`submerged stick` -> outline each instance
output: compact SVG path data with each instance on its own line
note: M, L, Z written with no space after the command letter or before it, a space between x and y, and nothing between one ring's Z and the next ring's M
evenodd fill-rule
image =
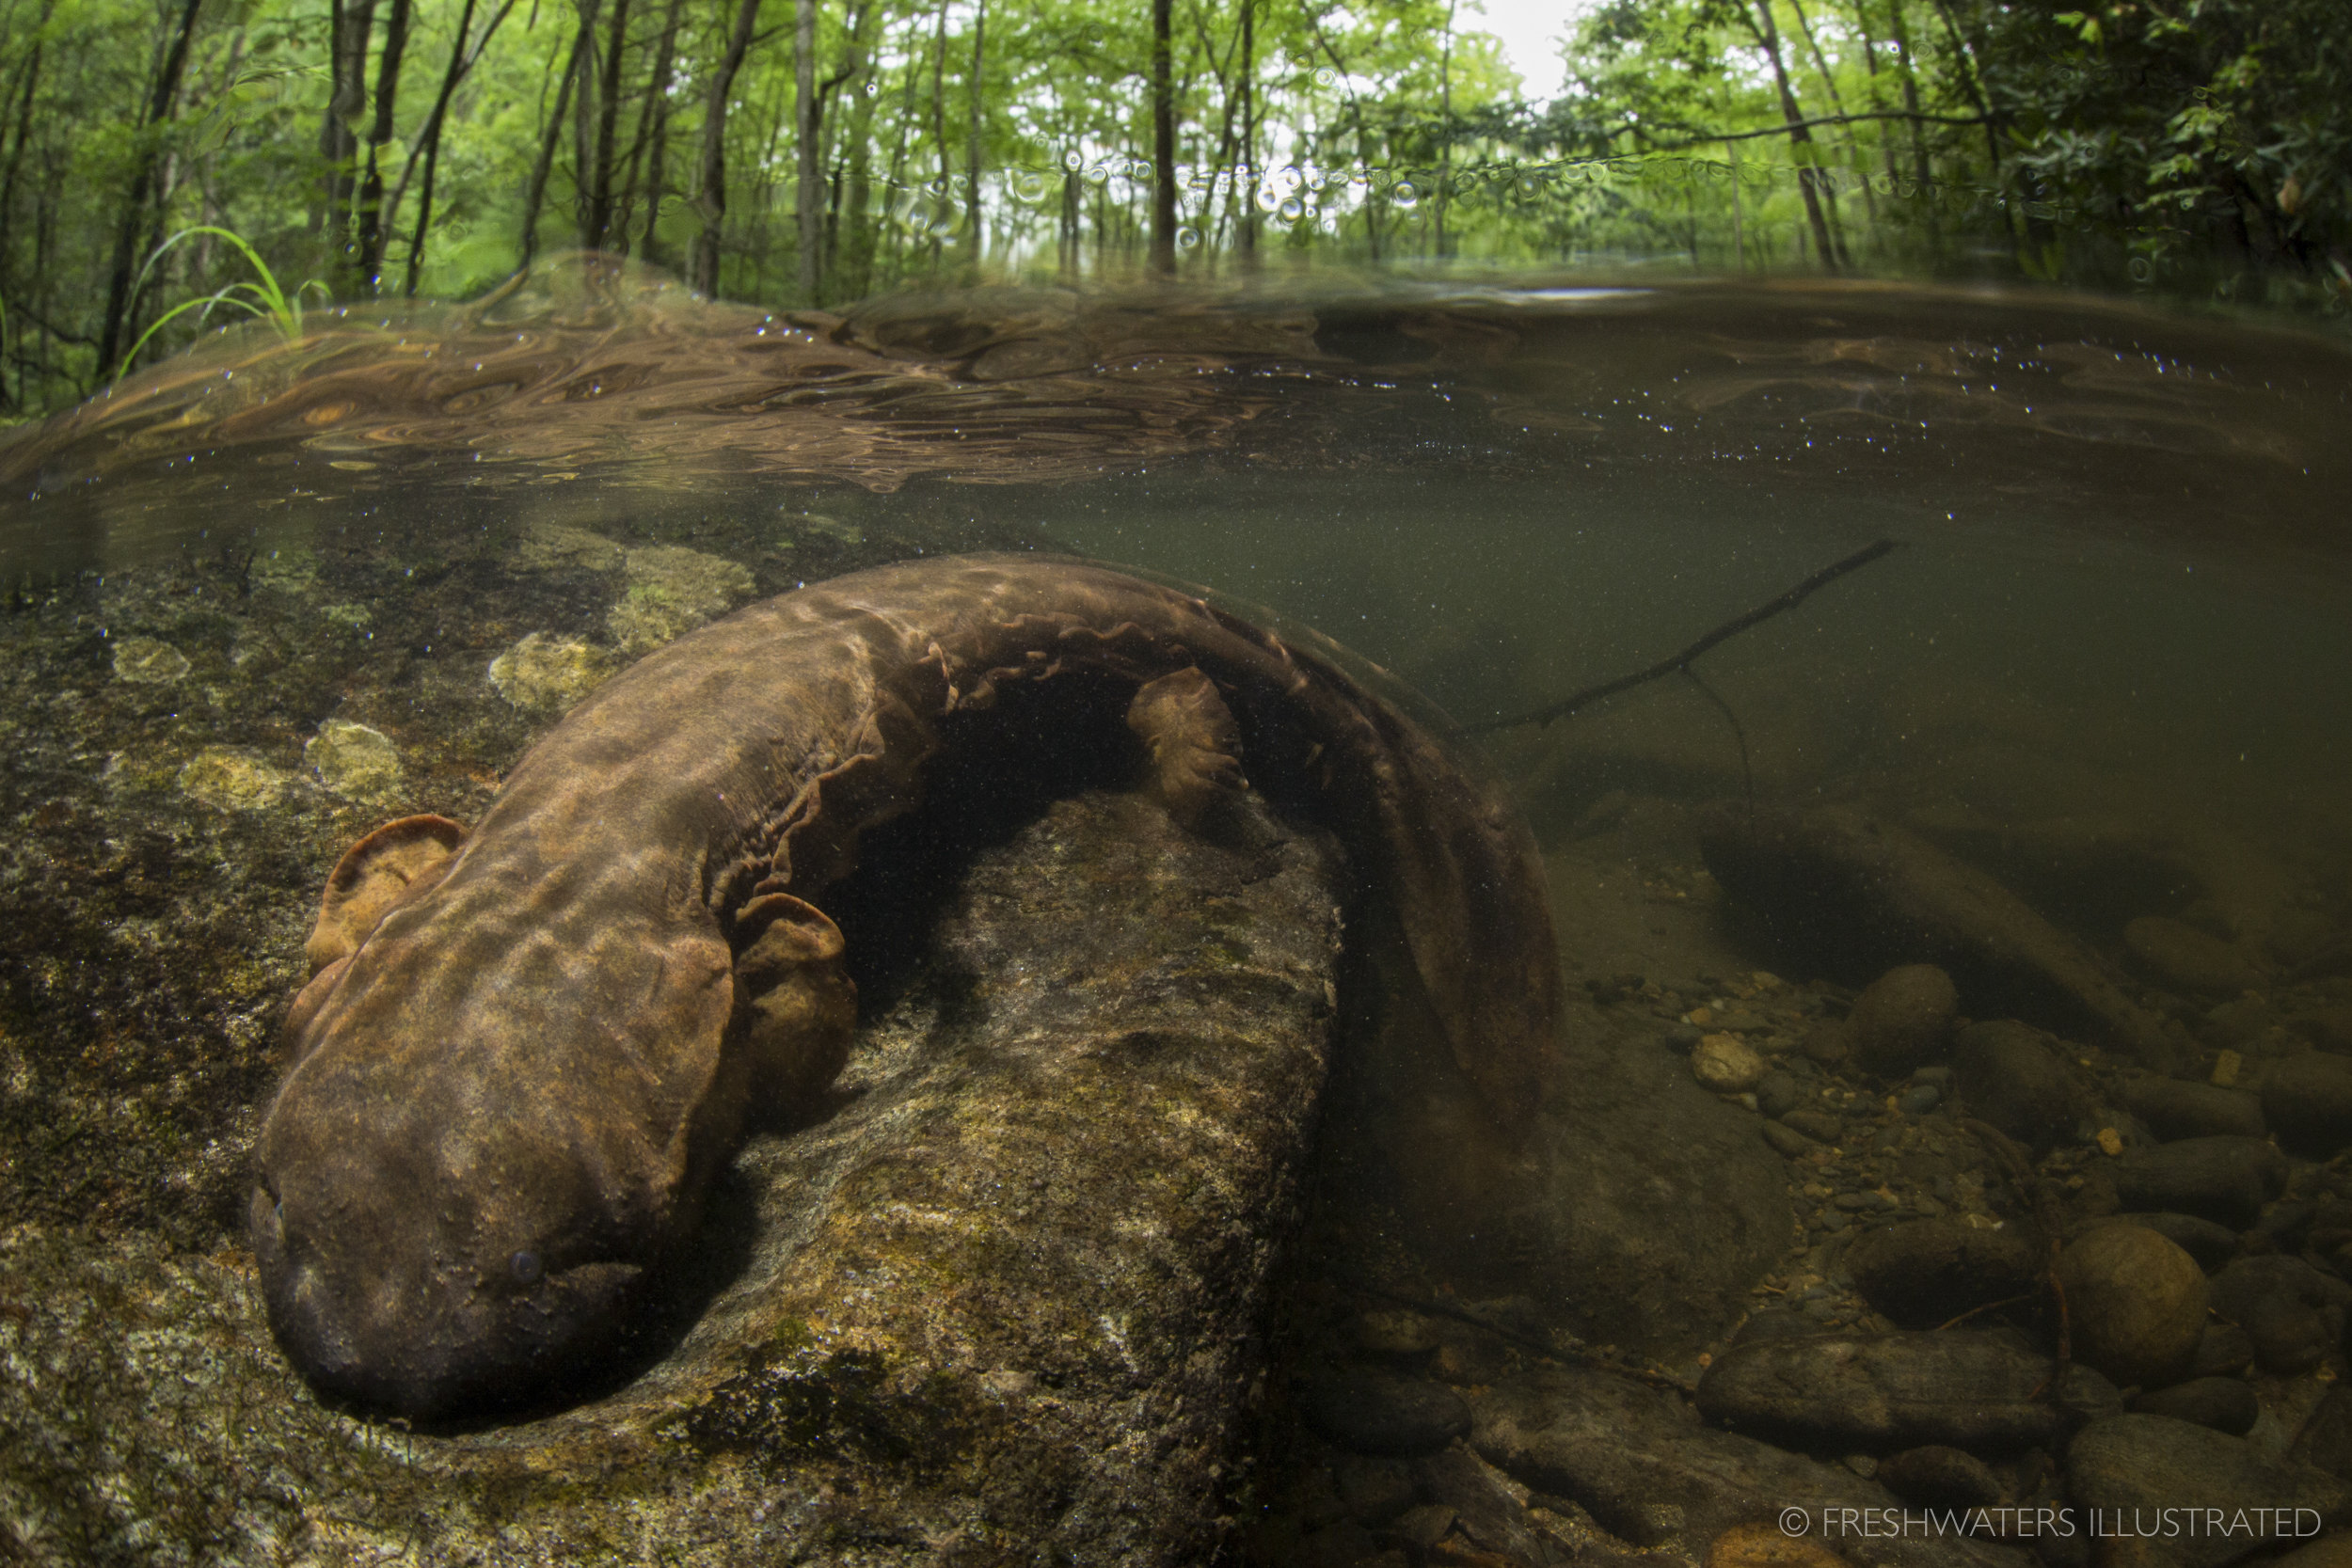
M1687 671L1692 660L1732 637L1790 609L1828 583L1875 562L1898 547L1898 541L1882 539L1802 580L1772 601L1722 625L1674 656L1645 670L1580 691L1544 706L1515 717L1464 726L1470 734L1488 733L1527 723L1547 724L1592 704L1651 681Z

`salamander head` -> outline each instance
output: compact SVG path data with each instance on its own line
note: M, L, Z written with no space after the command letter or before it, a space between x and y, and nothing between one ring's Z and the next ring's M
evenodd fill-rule
M568 1380L595 1374L621 1351L661 1238L580 1221L597 1211L596 1196L577 1179L570 1193L548 1194L550 1172L535 1149L482 1146L467 1139L352 1139L336 1148L332 1119L294 1113L273 1116L249 1223L272 1324L291 1361L318 1387L359 1405L414 1418L431 1419L546 1401Z
M660 899L594 897L595 879L533 874L526 898L455 854L459 830L438 818L407 818L359 842L332 875L309 953L317 970L286 1021L291 1068L259 1135L250 1228L272 1324L290 1359L318 1387L371 1408L427 1420L553 1402L608 1380L640 1323L644 1300L692 1229L708 1174L729 1150L763 1041L761 1006L792 986L747 985L716 920L664 911ZM833 938L826 959L785 974L828 982L840 942L823 916L790 899ZM824 992L835 1007L816 1021L846 1042L850 992Z

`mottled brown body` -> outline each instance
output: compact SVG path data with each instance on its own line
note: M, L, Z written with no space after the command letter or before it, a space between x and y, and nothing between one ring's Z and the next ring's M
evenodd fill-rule
M815 902L854 867L861 832L913 808L950 717L988 707L1004 686L1075 672L1136 683L1129 718L1151 759L1149 784L1184 821L1242 784L1233 706L1308 757L1344 832L1385 879L1461 1067L1506 1132L1524 1130L1543 1092L1558 996L1558 961L1534 845L1509 805L1454 766L1431 736L1330 664L1182 593L1083 563L1025 557L961 557L861 572L748 609L647 658L596 693L532 750L470 835L440 818L407 818L357 844L332 876L309 952L316 973L288 1017L289 1072L260 1134L252 1227L274 1324L293 1358L321 1386L380 1408L427 1418L538 1398L623 1341L647 1274L691 1236L710 1173L732 1148L749 1105L821 1089L845 1055L855 1006L838 932Z

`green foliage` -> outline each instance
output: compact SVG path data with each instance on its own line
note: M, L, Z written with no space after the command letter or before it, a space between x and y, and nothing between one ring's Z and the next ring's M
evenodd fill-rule
M238 281L199 298L183 302L161 314L135 342L117 370L117 380L127 372L148 341L169 323L193 309L199 324L216 308L229 307L269 321L287 343L298 342L302 334L302 294L312 291L326 296L325 285L315 279L307 280L290 296L281 288L274 273L250 244L235 232L216 226L198 225L170 237L151 254L137 282L141 286L164 256L182 241L203 234L224 238L245 256L259 277L259 281Z
M834 305L903 283L1009 275L1073 280L1143 266L1151 240L1151 10L1118 0L834 0L814 4L818 187L802 199L795 0L762 0L747 57L721 106L709 95L743 0L414 0L390 115L377 119L390 8L378 7L365 51L337 57L326 6L269 8L250 0L0 0L0 410L50 408L87 394L128 359L175 348L218 307L296 320L274 277L328 277L339 294L468 294L494 286L523 256L593 243L683 273L711 239L720 293L779 305ZM1603 0L1562 39L1566 90L1534 104L1456 0L1182 0L1170 41L1181 274L1239 276L1283 254L1331 261L2007 277L2281 302L2343 313L2352 275L2352 14L2336 0ZM716 138L723 183L701 189L706 139Z

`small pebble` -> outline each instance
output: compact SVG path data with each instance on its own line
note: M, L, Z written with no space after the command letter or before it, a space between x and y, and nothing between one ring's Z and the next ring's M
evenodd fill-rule
M1733 1035L1717 1033L1705 1036L1692 1053L1692 1069L1700 1084L1716 1093L1736 1094L1752 1090L1767 1072L1767 1062L1755 1051Z

